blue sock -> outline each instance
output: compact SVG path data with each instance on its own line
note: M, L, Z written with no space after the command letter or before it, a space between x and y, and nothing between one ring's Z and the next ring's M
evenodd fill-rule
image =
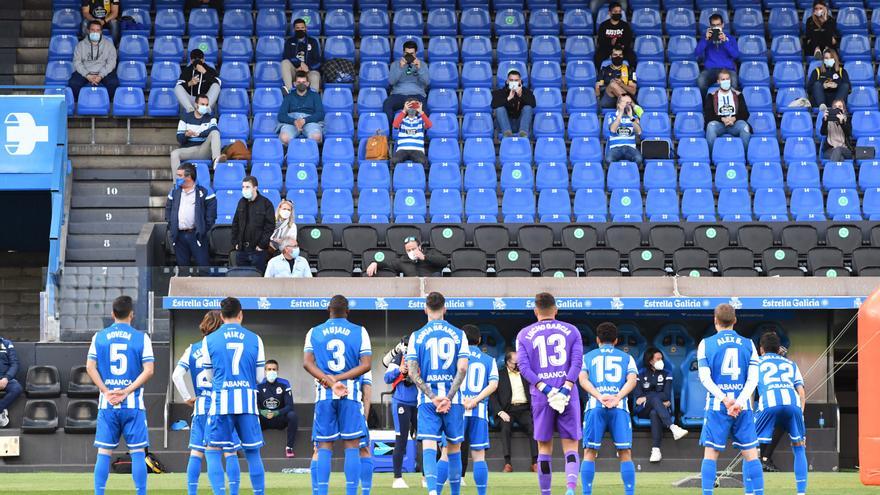
M701 478L703 495L714 495L714 486L716 477L717 463L715 460L703 459L701 467Z
M744 495L753 495L753 490L751 481L747 467L747 463L743 462L742 467L742 471L744 491Z
M265 489L265 473L259 449L247 449L245 452L245 456L247 461L249 474L253 492L254 495L264 495Z
M317 473L317 460L313 458L310 463L310 469L311 487L312 495L317 495L318 488Z
M372 484L374 464L371 456L369 457L360 457L360 465L361 469L360 473L361 491L362 495L370 495Z
M206 449L205 454L207 465L208 476L214 495L226 495L225 485L226 483L223 467L223 455L222 450Z
M146 495L147 491L147 469L145 459L145 452L142 451L130 452L132 464L132 476L134 483L136 495Z
M805 494L807 489L808 467L805 446L801 445L799 446L793 446L794 462L794 470L796 485L796 490L798 495Z
M633 495L635 491L635 467L633 461L621 461L620 468L621 478L623 482L625 495Z
M316 463L317 475L317 484L318 488L317 493L319 495L328 495L329 481L331 469L331 462L332 452L328 449L319 449Z
M437 495L437 453L436 449L423 449L423 462L422 466L427 486L428 495Z
M104 495L107 482L109 476L111 461L111 456L109 455L99 453L98 452L94 470L94 485L95 495Z
M473 476L477 492L478 495L486 495L489 473L486 461L475 461L473 467Z
M752 489L754 495L764 495L764 483L762 466L760 460L756 458L750 461L745 461L746 469L749 475Z
M593 460L582 460L580 471L581 475L582 491L583 495L592 495L593 483L595 475L595 463Z
M359 450L356 446L355 448L346 448L344 455L344 471L346 482L346 495L356 495L360 477L360 467Z
M462 471L461 452L448 454L449 476L451 495L459 495L461 483Z
M229 484L229 495L238 495L240 487L241 474L239 461L237 455L226 456L225 462L226 468L226 474Z
M445 483L449 480L449 461L441 459L437 460L436 479L436 484L438 495L443 492L444 487Z
M188 495L197 495L198 485L201 469L202 459L199 457L194 455L190 455L187 466L187 490Z

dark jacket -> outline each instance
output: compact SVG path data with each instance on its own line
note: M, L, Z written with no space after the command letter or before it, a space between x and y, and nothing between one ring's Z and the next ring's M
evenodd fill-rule
M274 383L270 383L265 378L257 387L258 409L272 411L278 416L284 416L293 409L294 404L291 392L291 384L286 380L279 377Z
M215 193L211 190L203 186L196 184L195 213L195 219L197 238L201 241L206 241L208 233L215 223L217 216L217 202ZM174 187L169 193L167 198L165 210L165 219L168 225L172 242L176 242L178 234L178 215L180 207L180 200L182 192L182 188Z
M214 83L221 84L219 74L216 69L207 63L202 64L206 70L205 74L200 74L200 83L193 86L188 86L188 82L192 79L197 72L193 63L183 67L179 78L176 85L182 85L185 90L192 96L197 96L200 94L206 94L210 88Z
M830 69L823 66L820 66L811 71L809 75L809 81L807 87L808 93L810 89L816 82L823 83L827 80L832 80L838 84L838 86L844 84L849 85L850 83L849 77L847 72L841 65L836 69ZM824 89L827 91L835 92L838 90L836 89Z
M12 341L4 338L0 337L0 378L7 378L9 381L15 379L19 368L19 362L17 354Z
M847 118L843 124L836 124L842 126L845 139L845 145L849 150L854 151L854 146L852 140L852 115L847 113ZM829 147L827 137L829 123L827 119L823 118L820 130L820 134L824 137L821 148L823 152Z
M271 235L275 229L275 211L272 202L261 194L258 194L256 198L250 201L241 197L237 205L232 224L231 240L234 249L244 251L253 251L257 247L263 250L268 250Z
M378 267L384 269L389 269L406 277L425 277L432 276L443 270L447 266L448 262L447 257L435 250L429 250L425 253L425 260L410 260L408 256L404 254L397 259L377 262Z
M383 377L386 384L393 385L393 394L392 399L403 405L417 406L418 391L414 383L408 377L400 379L401 373L400 366L404 358L404 354L398 354L392 361Z
M601 63L609 58L611 54L612 47L617 46L623 46L624 50L624 57L632 68L636 66L636 60L634 54L634 36L633 31L629 23L622 20L616 25L612 24L612 20L608 19L600 24L596 32L596 50L594 56L594 63L597 70L601 65Z
M283 59L290 61L295 68L299 68L302 61L306 63L310 70L319 70L322 62L323 56L321 52L321 46L318 40L310 35L302 39L298 39L292 36L286 38L283 55Z
M493 416L502 411L509 412L512 406L511 402L512 398L511 380L506 364L498 370L498 386L495 392L490 397L490 405ZM529 384L521 374L520 378L522 382L526 398L526 404L530 404L531 398Z
M303 113L308 115L304 119L305 123L320 123L324 121L325 113L321 96L316 91L308 90L301 96L294 90L284 97L277 118L279 123L288 124L294 124L296 120L289 115L292 113Z
M672 376L668 370L658 371L648 368L640 370L638 377L637 385L634 390L634 401L639 398L644 397L651 397L658 393L661 401L671 401L673 387L672 380Z
M505 107L509 117L516 118L520 116L523 107L528 106L536 108L536 101L533 93L530 89L523 87L521 95L508 100L508 97L510 92L509 87L505 87L492 91L492 108L496 109L501 107Z
M718 113L718 90L706 96L703 109L704 119L706 124L713 121L722 121ZM731 90L736 97L736 112L735 116L737 120L747 121L749 117L749 113L743 94L735 90Z
M812 56L817 48L821 50L828 48L836 48L841 37L837 27L836 20L831 16L820 26L814 21L812 14L807 20L803 45L805 52L808 56Z

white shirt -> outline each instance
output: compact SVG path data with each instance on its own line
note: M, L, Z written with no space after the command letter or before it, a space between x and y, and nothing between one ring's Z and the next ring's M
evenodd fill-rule
M197 188L194 186L188 191L181 188L180 202L178 214L178 230L190 230L195 228L195 201Z
M726 92L719 90L718 95L718 115L722 117L736 116L736 98L733 91L728 91Z
M268 263L264 276L266 278L311 278L312 274L307 260L300 256L295 258L293 270L292 271L289 262L281 253L271 259Z

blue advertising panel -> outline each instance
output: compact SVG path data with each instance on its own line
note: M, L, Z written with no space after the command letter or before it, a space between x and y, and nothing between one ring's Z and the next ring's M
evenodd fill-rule
M66 144L66 126L67 110L64 95L2 95L0 99L0 153L0 174L52 174L58 172L61 165L57 146ZM46 188L49 188L50 181L46 180ZM8 188L0 183L0 188Z

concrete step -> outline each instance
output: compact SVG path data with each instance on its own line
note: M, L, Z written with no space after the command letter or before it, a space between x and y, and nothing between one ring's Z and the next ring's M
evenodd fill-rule
M14 65L15 74L26 75L45 75L46 71L46 63L22 63L20 61Z
M17 47L22 48L41 48L47 50L49 45L49 38L39 37L19 37L18 40Z
M28 75L16 74L14 77L14 84L20 86L34 86L43 85L45 81L45 74L35 75ZM32 94L42 94L42 91L33 91Z
M73 179L78 182L91 181L100 181L109 182L124 181L128 182L162 180L170 180L170 171L163 171L140 168L94 169L84 168L78 168L73 171Z
M166 169L170 171L169 159L166 153L166 156L147 156L127 157L121 162L120 157L111 155L105 156L84 156L72 157L73 168L83 167L92 168L107 168L111 169L123 166L135 166L151 169Z
M174 147L170 144L133 144L129 145L123 144L73 144L69 145L68 150L69 155L73 157L88 156L136 157L161 156L167 158Z
M157 126L156 128L131 128L131 137L132 145L176 145L176 126L171 128ZM125 145L128 134L123 120L120 127L105 128L103 126L96 128L95 137L96 144ZM90 123L79 120L70 120L71 124L87 124L83 127L68 126L68 139L70 144L87 144L91 147L92 132L89 127Z
M47 64L48 54L47 49L43 47L29 48L23 48L19 47L16 51L16 59L18 63L27 64Z
M24 20L20 22L21 30L21 36L28 37L44 37L48 39L51 35L51 16L47 19L34 19Z
M109 261L135 261L135 246L137 239L137 235L104 235L79 234L67 236L67 259L75 261L92 261L96 262Z
M51 21L53 13L51 6L51 1L48 9L34 8L34 6L30 6L21 10L21 18L25 20L46 21L51 25Z
M70 211L68 234L138 234L143 224L149 221L150 214L148 209L135 209L98 208L94 209L74 209Z
M147 199L150 195L150 184L145 182L120 182L74 182L72 189L71 208L90 207L114 207L141 208L149 206Z

